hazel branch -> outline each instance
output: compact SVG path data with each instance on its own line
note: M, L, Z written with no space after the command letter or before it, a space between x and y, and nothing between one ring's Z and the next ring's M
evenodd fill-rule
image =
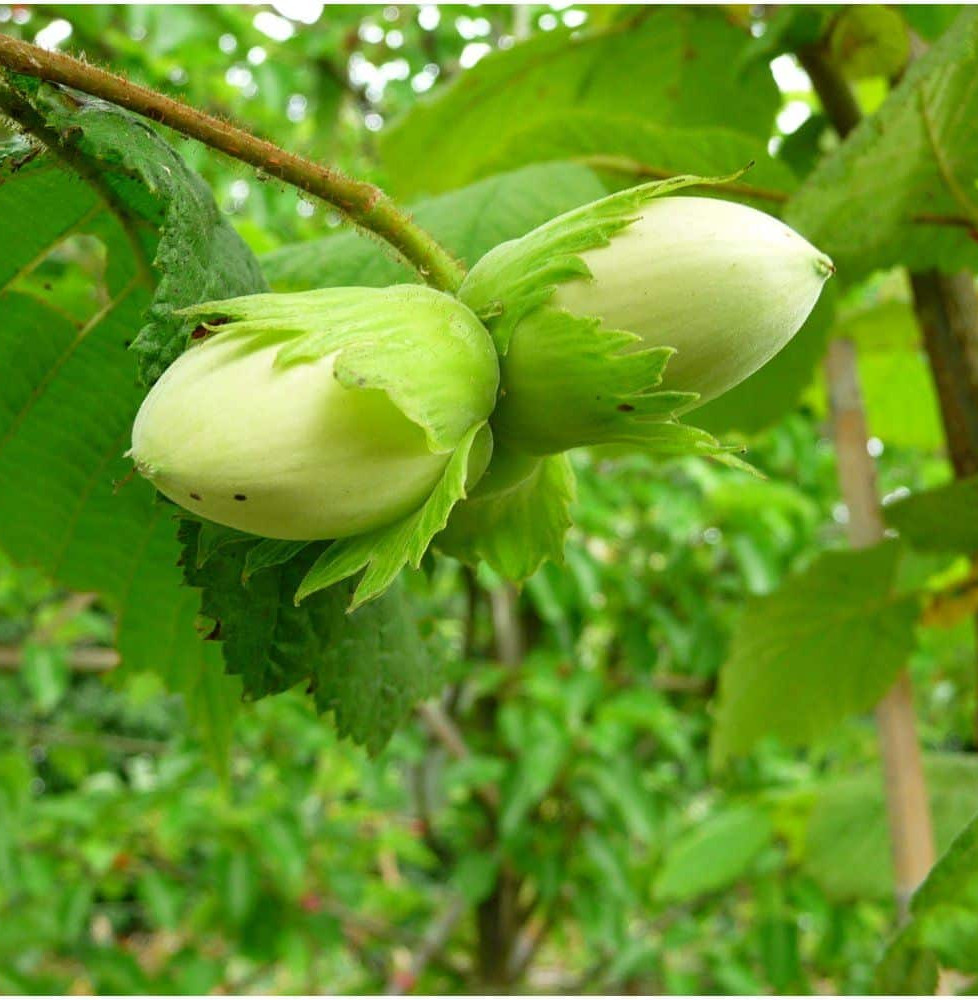
M135 112L243 162L332 205L355 225L378 236L422 276L427 284L444 291L456 291L464 277L464 269L434 238L418 225L379 188L293 154L228 123L150 89L130 82L122 77L62 53L46 50L0 33L0 66L10 71L69 87Z

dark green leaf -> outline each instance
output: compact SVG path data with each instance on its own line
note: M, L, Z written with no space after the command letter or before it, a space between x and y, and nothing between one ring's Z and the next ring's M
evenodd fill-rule
M183 566L187 582L201 590L201 612L215 623L212 636L222 642L228 671L241 677L246 699L257 699L302 684L308 685L320 711L333 711L339 733L367 746L371 752L379 751L416 701L435 690L441 679L430 652L422 644L402 591L396 588L353 613L346 613L353 587L344 583L310 596L297 608L293 600L297 587L322 550L322 545L309 545L287 562L267 564L241 584L254 543L245 542L221 547L200 567L192 557L201 526L186 520L180 531L188 553Z
M218 214L205 189L149 127L125 112L44 86L38 112L16 98L14 110L46 137L58 137L60 156L42 150L25 162L22 144L0 158L0 216L6 252L0 265L0 364L5 374L0 386L0 542L16 561L37 565L63 585L81 591L99 591L117 614L117 643L125 668L160 672L172 690L181 691L217 761L225 756L238 685L223 676L217 648L202 645L193 629L197 596L181 588L172 506L155 503L152 487L139 480L124 482L132 471L123 456L142 391L137 384L137 357L126 349L151 308L153 353L146 358L154 372L178 344L180 324L169 311L205 290L254 290L258 272L253 257ZM70 262L70 241L95 236L104 249L104 271L85 278ZM175 225L163 235L167 247L158 246L157 225Z

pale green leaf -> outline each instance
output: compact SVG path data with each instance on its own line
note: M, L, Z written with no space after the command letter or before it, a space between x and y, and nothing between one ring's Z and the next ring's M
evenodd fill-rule
M507 50L494 52L429 99L418 103L399 121L381 134L381 156L389 172L390 185L397 194L436 193L470 182L482 166L509 137L566 109L616 115L625 112L651 123L695 128L719 124L767 140L779 99L768 67L760 62L744 66L740 59L751 39L719 11L702 8L660 7L636 10L632 16L602 29L585 32L571 41L563 29L536 36Z
M894 880L883 773L881 767L871 767L858 773L831 778L816 788L813 808L807 825L801 867L832 898L846 900L893 898ZM945 850L978 810L978 759L968 754L928 754L923 762L936 843L939 851Z
M768 155L766 138L735 131L729 126L691 129L680 124L667 126L653 124L623 109L613 115L576 109L553 115L513 135L505 146L482 167L484 174L526 163L565 160L578 162L595 170L613 187L630 186L640 181L679 175L722 176L735 173L753 164L741 181L728 189L713 191L708 187L695 193L740 201L775 215L798 183L790 169Z
M729 656L721 671L719 702L711 750L717 762L748 751L763 737L773 736L790 745L808 744L828 734L846 718L869 710L887 689L913 648L918 602L915 596L899 596L893 589L901 546L892 541L867 550L830 552L821 556L805 573L787 580L778 592L750 601L734 633Z

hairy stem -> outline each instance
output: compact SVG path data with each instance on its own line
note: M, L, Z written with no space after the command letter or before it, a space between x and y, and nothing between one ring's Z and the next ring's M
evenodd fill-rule
M0 65L13 72L67 86L143 115L329 203L357 226L381 238L424 278L428 284L440 290L455 291L465 276L462 266L376 186L347 176L286 151L239 128L150 89L130 82L122 77L62 53L49 51L0 33Z

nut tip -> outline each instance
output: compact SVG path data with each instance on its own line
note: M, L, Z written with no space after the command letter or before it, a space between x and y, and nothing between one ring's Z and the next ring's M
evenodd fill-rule
M836 273L836 267L830 258L824 254L820 254L816 259L815 264L816 272L826 280Z

